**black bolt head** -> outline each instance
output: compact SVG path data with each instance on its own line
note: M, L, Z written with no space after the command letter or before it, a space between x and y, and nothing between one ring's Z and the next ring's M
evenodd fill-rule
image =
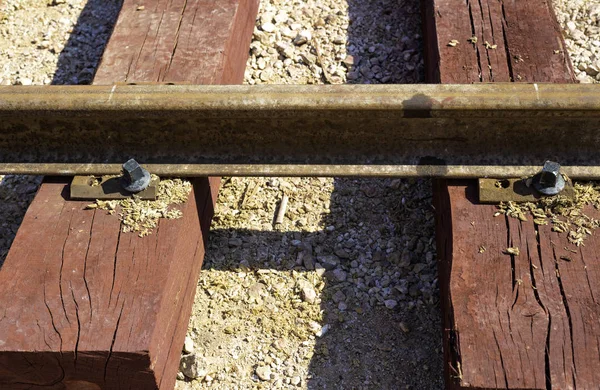
M560 172L560 164L556 162L546 161L541 171L533 177L533 184L535 189L544 195L556 195L564 189L565 181Z
M148 187L150 183L150 176L149 172L138 164L134 159L130 159L130 160L123 164L123 175L121 184L124 189L130 192L135 193L142 191Z

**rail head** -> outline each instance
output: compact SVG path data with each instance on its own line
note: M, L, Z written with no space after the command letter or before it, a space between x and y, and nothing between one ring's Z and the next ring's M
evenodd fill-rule
M399 110L405 112L430 110L434 113L454 115L455 111L482 113L508 111L511 115L532 110L550 115L554 112L586 111L591 115L599 116L600 105L599 86L592 84L510 83L456 84L398 84L376 85L204 85L168 85L162 83L158 84L128 85L28 86L0 86L0 113L19 111L73 112L138 111L150 114L168 111L201 111L218 112L227 111L266 114L296 110L325 111Z

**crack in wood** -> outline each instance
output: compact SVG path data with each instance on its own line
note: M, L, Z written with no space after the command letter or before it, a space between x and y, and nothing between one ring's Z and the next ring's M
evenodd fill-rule
M182 9L180 18L177 27L175 36L173 49L171 51L171 56L168 64L165 71L165 74L167 74L171 68L172 63L178 46L178 42L181 28L187 6L188 0L184 0L184 3Z
M587 282L593 302L597 304L598 303L595 298L594 295L594 289L593 289L591 284L587 267L583 251L580 247L579 250L579 254L581 257L582 262L584 266L585 267L583 267ZM600 352L600 347L599 349L599 354Z
M11 382L11 385L15 385L30 386L30 388L47 387L52 387L60 383L62 383L66 375L63 367L61 363L59 358L55 356L56 363L60 369L61 373L59 374L59 378L56 379L44 384L42 384L31 382L27 382L19 381ZM25 355L23 355L23 358L26 359ZM39 367L36 368L39 370Z
M139 59L140 61L141 55L146 45L147 40L152 27L150 23L149 25L141 45L140 44L140 49L136 57L135 58L135 67L137 70ZM131 80L134 81L138 81L136 80ZM129 79L129 77L126 78Z
M63 344L63 340L61 334L58 330L51 310L48 304L46 293L46 289L45 278L44 276L44 290L43 288L44 303L47 309L50 316L52 326L57 335L58 335L60 342L59 352L62 357Z
M194 14L192 20L191 26L193 26L195 25L196 17L198 12L198 8L197 7L194 11ZM189 45L191 41L193 35L189 34L187 44Z
M542 302L539 293L537 289L536 277L535 277L533 260L529 249L529 245L528 238L526 238L527 251L527 255L529 262L529 271L533 292L536 301L546 314L548 314L548 310ZM534 225L536 237L538 237L538 241L536 244L538 248L538 257L540 257L540 264L542 263L541 258L541 249L539 245L539 232L538 225Z
M561 297L568 321L572 357L573 377L575 380L577 377L577 367L574 360L576 355L575 352L575 341L573 335L573 325L571 313L567 297L564 288L560 272L558 260L554 246L552 246L552 252L554 259L555 271ZM574 381L575 388L577 387L577 383L578 382Z
M510 81L519 81L515 79L515 77L511 57L510 48L509 43L507 37L507 31L508 25L505 8L503 0L501 3L502 19L502 29L505 51L506 55L507 67L510 79Z
M125 81L129 80L129 76L131 72L132 67L135 60L135 57L132 57L129 62L126 73L125 74L125 78L124 76Z
M108 307L110 307L111 302L116 278L117 270L118 251L119 251L121 235L122 234L121 230L121 226L119 226L119 232L117 236L117 242L115 248L113 267L113 270L111 287L109 295Z
M125 304L125 302L123 302L119 315L117 319L115 328L112 339L111 345L109 349L107 357L104 368L104 380L106 383L109 362L112 355L113 350L116 339L118 329Z
M158 38L159 33L160 33L165 14L166 11L162 11L158 26L156 29L156 34L155 39ZM153 56L154 60L153 67L154 69L157 65L158 61L158 50L159 46L155 44L154 47L153 52ZM166 68L163 72L163 66L162 68L159 64L159 69L158 76L155 80L159 82L163 79L165 72L166 74ZM144 43L145 45L146 38L144 39ZM147 31L146 36L149 35Z
M490 23L490 28L492 36L492 44L496 44L496 41L494 31L493 20L491 11L489 3L489 0L486 0L486 1ZM489 54L489 50L486 52L488 60L489 72L490 77L490 81L492 82L496 81L494 79L492 63ZM481 0L479 0L480 2L480 6L481 4ZM503 44L506 46L506 43ZM483 10L482 8L482 12L483 14Z
M469 0L466 0L466 2L468 9L470 21L471 29L473 36L477 37L477 32L476 27L474 22L473 13ZM478 70L479 81L483 81L481 63L481 56L479 48L477 44L474 44L476 51L477 62Z
M58 280L59 287L60 297L64 313L68 323L71 324L67 310L65 304L63 293L62 284L63 270L65 258L65 248L70 235L73 216L73 213L71 212L66 236L63 243L62 248L61 259L61 263L59 271L59 282Z
M77 362L78 350L80 340L81 332L81 324L79 314L79 306L72 287L71 281L69 281L69 285L71 293L72 298L75 305L75 311L77 323L77 331L75 344L74 351L74 365L76 366Z
M546 390L552 390L552 382L550 374L550 341L552 320L550 312L546 306L542 301L538 289L534 269L533 259L529 251L529 244L527 252L529 261L529 270L534 296L538 304L546 314L548 323L546 331L544 354L544 362L545 384ZM539 226L534 223L534 233L535 233L537 253L540 266L543 274L543 265ZM533 320L532 322L532 335L533 333Z
M486 29L485 27L485 23L483 7L481 0L478 0L479 7L479 11L481 18L481 22L482 38L484 39L484 43L486 38L485 33ZM485 51L486 54L488 71L489 75L490 81L494 81L492 80L491 67L491 63L490 59L489 50L487 47ZM483 69L483 64L480 64L480 69ZM492 41L493 39L493 31L492 33ZM483 79L483 74L481 77L482 81Z
M552 390L552 382L550 364L550 345L551 338L550 340L552 321L552 316L548 311L548 320L547 335L546 340L544 357L545 369L545 378L546 390ZM563 363L564 361L567 359L563 359Z
M39 323L39 320L36 320L36 324L43 337L44 341L44 342L48 348L49 351L53 350L52 349L52 348L48 342L47 338L46 337L46 333L42 328Z
M87 292L90 314L90 322L92 322L93 313L92 304L92 300L86 274L87 270L87 263L89 252L91 245L94 227L94 221L96 213L96 210L92 210L92 220L90 224L89 237L85 254L84 261L83 279L85 287Z
M28 359L26 355L24 355L23 358L31 369L33 370L31 371L35 371L35 367L33 363Z
M504 360L498 339L495 330L493 330L493 336L496 343L497 348L499 355L500 360L502 369L503 370L504 386L507 390L509 388L509 384L506 369L504 364Z
M515 254L509 254L511 261L511 276L513 296L514 296L512 305L511 306L511 310L514 309L515 304L516 305L519 293L519 287L516 276L516 271ZM506 226L506 248L512 248L514 244L511 237L511 230L510 225L509 218L506 214L504 217Z

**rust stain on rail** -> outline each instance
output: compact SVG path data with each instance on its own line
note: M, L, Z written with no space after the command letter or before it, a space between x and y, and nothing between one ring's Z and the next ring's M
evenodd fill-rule
M9 87L0 88L0 173L77 174L111 174L123 162L132 157L167 174L186 176L221 175L284 175L365 176L498 177L498 171L515 173L528 172L550 158L585 175L600 166L600 88L592 85L512 84L480 84L473 85L299 86L208 86L176 85Z

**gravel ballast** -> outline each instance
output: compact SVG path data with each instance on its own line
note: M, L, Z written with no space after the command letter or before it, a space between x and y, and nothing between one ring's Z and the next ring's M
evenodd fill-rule
M563 28L567 48L575 70L578 80L583 83L596 83L600 82L600 1L596 0L554 0L554 5L558 20Z

